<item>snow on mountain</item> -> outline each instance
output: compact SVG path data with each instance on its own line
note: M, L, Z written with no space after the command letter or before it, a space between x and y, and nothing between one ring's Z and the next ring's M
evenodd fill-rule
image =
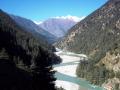
M85 18L85 16L81 17L74 16L68 15L66 16L58 16L53 18L62 19L66 19L71 20L75 22L79 22L81 20Z
M78 18L80 17L74 16L69 15L67 16L61 16L53 17L47 20L40 23L39 26L44 29L48 31L50 33L54 35L59 38L64 36L70 28L76 24L78 22L84 18L85 17Z

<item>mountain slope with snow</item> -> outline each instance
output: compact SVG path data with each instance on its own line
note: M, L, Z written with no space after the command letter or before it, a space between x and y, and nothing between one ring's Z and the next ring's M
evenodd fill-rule
M83 17L81 18L75 16L71 16L70 15L66 16L62 16L60 17L58 16L59 17L54 17L47 20L39 24L40 27L46 30L52 34L59 38L59 37L63 37L72 26L73 26L82 19L83 19Z

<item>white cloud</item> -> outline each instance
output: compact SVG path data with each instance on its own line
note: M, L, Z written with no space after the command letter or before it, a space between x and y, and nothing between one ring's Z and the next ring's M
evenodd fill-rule
M57 16L52 18L64 19L66 19L75 20L73 21L78 22L85 18L85 16L81 17L80 17L69 15L65 16Z

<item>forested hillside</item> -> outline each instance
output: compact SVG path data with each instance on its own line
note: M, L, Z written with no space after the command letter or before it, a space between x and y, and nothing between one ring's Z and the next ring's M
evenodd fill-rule
M111 83L112 87L116 90L120 90L120 79L119 75L120 71L120 30L120 0L109 0L107 3L97 10L88 16L87 17L72 28L71 29L69 33L65 36L63 40L61 40L55 44L56 46L60 48L78 53L82 53L88 55L89 60L87 61L88 60L81 61L77 70L77 74L78 76L86 79L95 84L99 85L103 85Z
M0 11L0 90L55 90L54 83L55 79L53 75L54 75L54 71L52 69L52 65L56 63L60 63L61 61L61 59L52 53L52 46L49 46L41 39L39 43L32 35L25 30L19 26L10 18L8 14L7 14L1 10Z

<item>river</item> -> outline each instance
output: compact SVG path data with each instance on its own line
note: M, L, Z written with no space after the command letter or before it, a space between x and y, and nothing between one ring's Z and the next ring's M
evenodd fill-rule
M92 86L89 82L79 78L76 76L76 69L80 60L87 59L87 57L85 55L81 54L77 54L70 52L60 51L62 50L56 49L59 51L54 53L56 54L56 55L61 57L62 61L62 63L60 64L54 65L54 70L56 70L57 71L55 75L56 79L57 78L56 82L55 82L57 87L62 87L66 90L106 90L101 87L93 85Z

